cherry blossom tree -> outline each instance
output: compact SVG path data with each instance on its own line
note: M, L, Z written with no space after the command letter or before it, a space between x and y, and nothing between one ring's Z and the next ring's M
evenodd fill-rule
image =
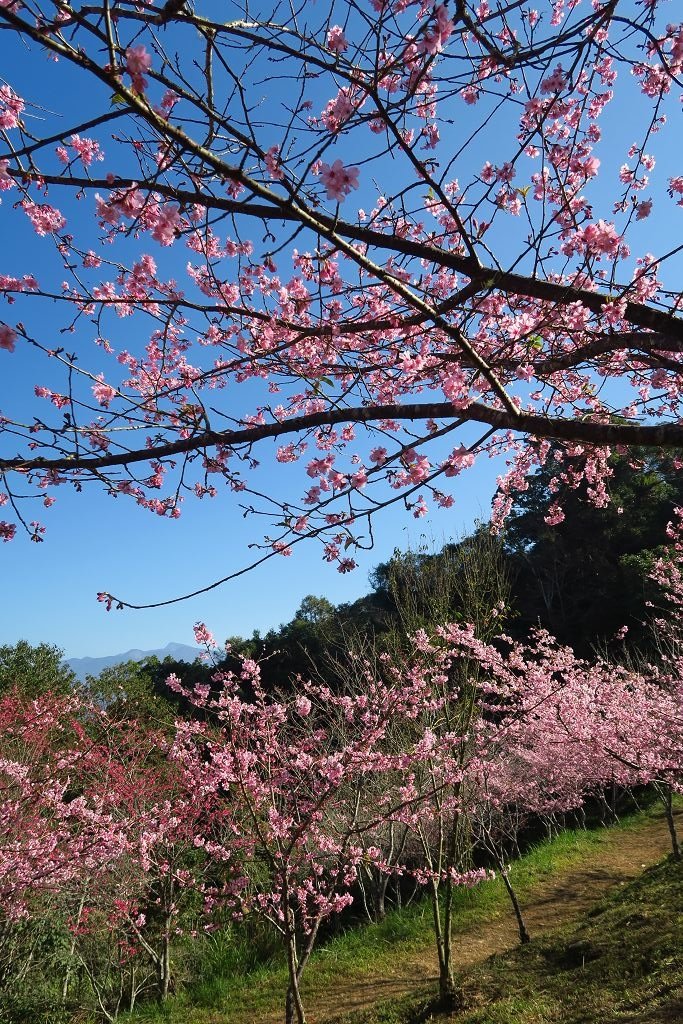
M581 659L542 630L537 632L526 645L505 638L496 646L473 645L464 630L447 627L447 632L490 679L490 716L481 718L485 752L474 769L485 828L493 813L504 813L508 807L534 814L562 813L580 808L587 797L597 795L609 785L626 788L653 783L658 787L680 789L680 769L683 762L683 689L678 664L675 670L649 665L639 671L597 658L591 662ZM667 819L675 858L680 855L669 801Z
M185 775L166 762L152 766L131 757L126 778L120 775L109 782L119 798L120 829L126 838L126 852L108 865L106 871L80 873L79 883L73 887L73 901L80 908L72 923L74 939L71 956L86 972L101 1009L115 1018L122 1007L132 1010L140 994L154 997L163 1004L174 989L173 942L185 930L193 930L202 917L203 890L209 878L214 885L219 866L195 842L197 835L206 833L209 827L217 834L228 810L224 802L187 790ZM119 726L118 737L122 742L124 729Z
M245 658L239 673L219 672L215 678L224 688L217 696L201 686L186 690L178 677L170 676L169 684L206 713L206 721L180 723L173 756L187 774L189 785L198 795L222 795L229 809L229 821L221 831L209 817L195 835L195 844L225 868L223 882L205 888L208 912L227 905L239 920L254 915L267 921L279 935L286 953L289 981L285 1005L285 1022L303 1024L306 1017L299 983L324 921L352 904L362 866L371 864L389 873L405 870L395 859L388 863L372 838L392 822L430 810L421 794L402 792L396 781L421 761L433 738L423 716L438 703L423 673L385 663L385 672L378 676L368 664L361 692L337 694L322 684L301 682L297 693L266 694L261 684L258 663ZM392 728L398 722L413 723L403 746L397 749Z
M67 1001L79 930L83 932L90 907L85 907L85 890L94 886L129 849L124 829L120 828L114 802L107 795L109 772L102 770L101 750L87 729L85 709L80 697L45 694L31 701L17 688L4 694L0 703L1 740L0 745L0 889L2 893L3 987L5 994L18 982L25 988L36 950L22 961L22 948L42 930L52 935L60 929L69 938L60 995L63 1004ZM98 777L97 786L88 785L94 775Z
M0 804L3 812L0 833L0 891L3 897L3 920L9 922L54 913L71 936L61 999L66 1003L73 966L84 972L102 1013L113 1021L124 1006L131 1010L140 991L154 992L164 1002L171 987L171 945L193 904L198 919L207 872L213 879L216 868L195 843L195 835L207 829L207 819L217 831L227 810L225 804L185 786L187 777L168 756L170 746L164 735L128 719L120 721L78 693L67 698L48 694L30 702L15 690L0 700Z
M680 614L683 603L683 509L675 507L673 520L667 526L668 544L651 569L650 578L657 586L660 597L652 618L651 626L656 638L661 662L657 705L654 717L654 726L661 740L655 747L659 767L655 783L657 791L663 803L675 859L680 859L682 855L673 809L673 794L683 789L681 771L683 764L683 680L681 670L681 629ZM638 756L652 760L652 751L641 751Z
M29 702L15 691L4 695L0 701L0 718L2 737L0 748L0 799L2 803L2 824L0 834L0 887L4 915L11 920L28 914L28 905L36 893L59 891L81 876L114 862L128 848L125 832L117 827L116 802L108 791L107 776L102 773L102 749L91 737L83 722L84 705L77 696L66 698L48 694ZM97 785L90 788L85 784L87 779L97 779ZM97 717L97 709L89 709Z
M323 558L344 573L355 567L354 551L373 544L373 516L399 501L415 516L454 504L451 483L479 457L507 457L495 512L501 520L530 468L566 451L597 505L605 502L612 446L682 446L679 214L683 195L675 126L683 67L683 26L666 0L495 0L339 0L331 5L258 7L232 3L223 22L209 4L104 1L80 7L61 0L5 0L0 6L8 80L0 86L0 182L4 235L25 238L29 257L4 253L0 347L7 380L19 364L32 385L2 397L0 465L1 536L9 541L20 528L39 541L45 528L33 506L54 503L62 486L99 486L165 517L178 517L186 497L211 500L224 486L244 513L259 517L257 561L289 553L304 538L319 542ZM276 462L281 483L261 483L258 462ZM102 592L107 606L124 601Z
M428 774L434 794L432 816L417 818L416 827L423 840L424 863L435 897L440 876L456 873L463 857L447 827L448 815L470 833L469 841L493 857L511 899L522 943L529 939L522 912L508 872L502 843L527 816L555 815L580 809L586 799L600 794L608 786L626 788L653 783L669 800L664 800L674 857L680 857L670 798L671 788L680 790L680 769L683 762L683 693L679 665L636 670L599 659L583 660L540 629L524 644L503 636L488 644L478 638L473 627L447 623L430 638L420 633L413 638L422 661L430 666L429 676L446 691L420 764L412 770L411 785L419 789L421 772ZM434 900L441 996L452 996L450 919L446 911L442 923Z

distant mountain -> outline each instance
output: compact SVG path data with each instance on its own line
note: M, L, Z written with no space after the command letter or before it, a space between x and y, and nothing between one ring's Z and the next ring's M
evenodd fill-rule
M201 655L202 651L198 648L178 643L170 643L163 648L148 650L132 649L127 652L98 658L88 657L67 659L66 664L74 671L79 681L84 682L87 675L97 676L103 669L129 661L142 662L151 657L156 657L162 661L167 657L180 661L191 663Z

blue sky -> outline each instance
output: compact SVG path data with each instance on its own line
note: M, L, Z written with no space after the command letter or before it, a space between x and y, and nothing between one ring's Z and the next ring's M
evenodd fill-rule
M395 549L427 542L437 546L469 529L476 518L487 519L499 467L485 459L467 474L454 508L417 521L398 506L384 512L376 524L374 550L356 553L359 569L345 576L321 559L319 545L299 543L290 558L274 557L261 567L201 597L162 609L106 612L95 596L102 589L138 604L161 600L197 589L248 564L258 553L249 551L248 544L260 539L258 523L246 522L233 496L222 492L216 501L186 501L181 520L168 521L146 512L124 498L114 500L92 486L79 495L64 487L55 492L58 502L49 510L32 512L48 526L44 543L30 543L22 536L0 547L4 583L0 643L14 643L20 638L59 645L67 657L98 656L135 647L145 649L164 645L167 641L193 642L192 624L201 618L221 637L267 629L291 618L302 598L311 592L337 602L352 600L368 590L368 572ZM7 33L1 35L3 73L18 93L34 99L50 97L64 127L94 115L108 106L108 93L95 84L85 92L71 67L45 62L7 46ZM59 376L50 365L18 347L13 356L0 352L0 408L8 414L28 409L44 414L44 406L31 398L35 382L58 388ZM6 200L0 211L5 236L13 237L11 266L6 257L1 270L16 275L33 272L58 287L60 280L47 239L37 239L26 227L25 217ZM53 330L61 311L43 307L31 322L43 343L68 345L72 339ZM187 259L187 250L162 250L156 246L153 255L169 274ZM260 482L267 489L282 489L282 469L264 465ZM90 217L72 207L68 221L96 237ZM108 365L104 357L92 368L103 371ZM52 200L66 211L66 203L55 194ZM122 321L120 330L130 330L131 321ZM373 203L369 195L356 204ZM32 111L39 123L41 110Z
M306 594L324 595L334 602L352 600L367 590L367 573L394 550L426 542L436 546L469 530L476 518L487 520L496 477L505 467L484 458L455 482L456 506L416 521L398 505L380 514L375 523L375 545L373 551L353 553L360 567L347 576L321 560L318 544L298 543L291 558L276 557L250 573L192 601L144 611L105 612L95 595L103 589L136 604L173 598L242 568L260 554L247 546L262 537L258 521L244 519L235 496L222 492L216 501L186 501L180 521L162 520L123 498L112 499L93 487L80 495L61 487L55 507L39 516L48 528L44 544L31 544L22 537L0 547L3 588L0 643L49 641L63 648L67 657L104 655L134 647L153 648L171 641L192 642L192 622L203 619L219 638L266 629L290 618ZM40 62L8 44L7 33L0 34L1 72L18 92L63 111L65 127L108 107L108 95L95 86L85 93L70 68ZM646 104L625 72L619 83L625 94L604 114L605 143L596 151L604 166L593 197L605 207L597 216L609 218L615 178L630 143L634 110ZM39 271L43 282L55 273L49 241L29 234L23 216L6 196L0 211L0 226L13 245L4 251L0 272L16 274ZM13 356L0 351L0 409L6 413L31 408L33 383L51 384L50 368L37 371L32 352L18 349ZM657 204L652 218L634 227L629 237L635 255L664 248L661 241L671 229L678 241L683 211ZM294 473L264 457L253 486L280 496L301 494L302 465ZM656 143L659 164L652 195L661 196L666 176L679 172L675 147L663 141ZM69 344L55 329L58 312L44 306L31 323L45 344ZM186 249L160 250L158 245L152 253L169 276L189 257ZM442 131L466 135L476 126L480 110L459 105L457 124ZM91 199L69 209L69 225L92 231ZM509 220L509 238L499 238L498 255L516 252L522 220ZM474 147L471 166L493 158L489 131ZM126 332L136 333L136 320L119 321L118 347L134 347L140 339L122 340ZM368 192L354 194L344 215L374 200ZM343 138L331 154L351 163ZM104 355L101 364L89 357L94 372L108 368ZM670 103L672 117L680 118L680 108ZM676 274L672 265L664 276L671 282ZM54 117L34 108L33 117ZM147 243L140 251L153 251Z
M352 600L368 590L367 574L377 563L389 557L395 547L414 547L424 542L437 546L468 529L476 517L486 518L496 472L493 463L482 462L461 479L460 497L454 508L417 522L403 511L389 511L376 523L376 549L358 556L360 568L345 576L321 560L319 548L302 542L290 558L274 557L265 565L200 598L158 610L105 612L95 595L103 588L137 603L167 598L203 585L244 565L255 530L222 497L210 503L188 503L182 518L175 522L155 517L124 500L113 500L102 494L74 495L63 493L45 520L50 527L44 544L31 544L20 539L4 546L0 552L4 565L3 609L0 642L11 643L22 637L33 643L47 641L63 648L68 657L105 655L135 647L146 649L164 645L170 640L193 643L192 623L204 619L219 637L250 634L256 628L263 630L289 620L305 595L312 593L337 602Z

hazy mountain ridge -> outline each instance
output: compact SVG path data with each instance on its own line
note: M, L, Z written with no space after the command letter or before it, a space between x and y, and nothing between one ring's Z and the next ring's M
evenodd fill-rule
M150 650L131 649L123 653L100 657L67 658L65 663L74 671L80 682L85 681L86 675L97 676L103 669L130 661L142 662L152 657L156 657L161 661L168 657L174 660L191 663L202 654L201 649L184 644L171 642L164 647Z

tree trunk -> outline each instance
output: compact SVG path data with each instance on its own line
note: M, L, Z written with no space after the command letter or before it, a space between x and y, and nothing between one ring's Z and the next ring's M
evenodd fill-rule
M136 973L134 965L131 969L130 982L130 990L128 1004L128 1012L132 1014L133 1013L138 992L136 985Z
M305 1017L305 1012L300 992L299 983L304 969L310 957L316 942L320 924L323 918L323 911L320 912L310 928L305 944L300 953L297 948L297 940L296 921L293 913L290 908L286 906L286 925L284 934L286 945L289 981L286 998L285 1011L286 1024L306 1024Z
M377 887L375 913L375 920L377 924L386 918L386 894L390 879L389 875L384 874L381 878Z
M359 870L358 879L358 885L360 890L365 916L370 924L375 920L375 906L373 900L373 906L371 911L368 901L367 893L365 884L363 880L363 875L365 872L369 886L372 887L373 881L370 868L363 867Z
M530 942L530 936L527 930L516 894L510 881L508 873L502 864L499 864L500 872L507 892L510 898L518 925L518 929L521 943L524 944Z
M659 786L658 784L657 789L664 805L665 815L672 845L672 855L675 860L681 860L681 848L677 833L675 820L673 813L673 798L671 786Z
M170 932L171 924L171 914L166 914L164 920L161 946L161 950L157 960L157 973L158 999L160 1003L165 1003L168 998L171 981L171 960L170 956L171 944L171 936Z
M615 783L613 783L611 789L611 800L610 807L612 815L613 821L618 824L620 820L617 811L617 800L618 798L617 787Z
M449 1011L458 1007L459 997L456 991L453 973L452 940L453 898L454 881L451 872L456 870L456 864L460 868L463 858L462 851L465 847L466 862L470 861L470 849L461 841L461 837L468 828L467 820L462 818L460 814L456 812L449 830L446 853L446 875L444 889L443 948L443 966L440 970L439 991L440 1001L445 1010ZM456 795L458 795L458 787L456 787Z
M452 962L452 909L453 883L452 879L448 873L445 884L444 921L443 935L444 955L444 971L440 979L440 996L445 1006L450 1006L454 993L454 986ZM452 861L449 856L449 868L452 867Z
M303 1006L301 1000L297 979L294 977L289 983L286 996L285 1013L285 1018L286 1024L305 1024L305 1018Z
M62 1004L65 1005L67 1001L69 986L72 972L73 960L75 953L77 937L76 933L80 923L85 901L85 895L83 895L80 900L75 925L75 929L72 936L69 953L69 958L65 970L62 988Z
M445 931L442 922L439 898L439 886L438 881L434 879L431 883L432 910L439 969L439 994L441 999L447 999L453 991L454 986L452 970L450 943L446 938Z
M286 995L285 1014L286 1024L305 1024L305 1012L301 998L299 986L298 967L296 952L296 943L293 936L287 935L287 954L289 981Z

